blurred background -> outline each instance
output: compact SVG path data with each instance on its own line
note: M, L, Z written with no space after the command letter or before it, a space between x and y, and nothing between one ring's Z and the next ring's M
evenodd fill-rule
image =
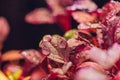
M45 7L43 8L48 8L48 6L46 2L44 1L46 0L0 0L0 16L4 16L8 21L10 26L11 31L6 41L5 42L4 49L3 47L3 52L8 51L6 50L21 49L29 49L33 48L36 49L40 48L38 46L39 42L44 35L47 34L56 34L63 35L64 31L60 28L58 24L54 23L55 24L45 24L35 25L27 23L26 23L24 19L25 15L32 11L36 8ZM92 0L99 6L97 7L102 7L105 3L109 1L110 0ZM71 28L76 28L77 26L76 27L76 22L74 22L71 18L71 23L73 27Z

